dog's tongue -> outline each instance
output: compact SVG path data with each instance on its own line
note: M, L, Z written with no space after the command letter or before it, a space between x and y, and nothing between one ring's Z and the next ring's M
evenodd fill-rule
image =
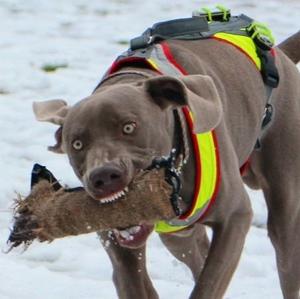
M122 246L130 248L136 248L140 247L145 244L146 241L153 229L153 225L143 224L139 224L141 225L134 226L124 229L115 229L114 232L115 235L119 244Z

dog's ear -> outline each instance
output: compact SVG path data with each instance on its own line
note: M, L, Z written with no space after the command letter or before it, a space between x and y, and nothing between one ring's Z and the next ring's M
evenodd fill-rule
M33 102L33 109L35 116L38 121L49 122L60 126L55 133L56 144L53 146L49 146L47 149L56 153L64 153L62 146L62 129L64 121L70 108L64 100L48 100L50 101L38 102Z
M62 143L62 131L63 127L61 126L56 130L55 135L56 144L52 146L48 146L48 150L53 152L56 153L63 154L66 152L63 150Z
M34 102L33 105L33 109L35 116L38 121L49 122L58 125L63 125L64 120L67 115L68 111L70 108L64 100L47 100L49 101L38 102Z
M158 105L163 109L170 107L178 107L188 105L193 114L194 124L194 129L195 133L200 133L207 132L215 128L220 123L222 116L222 106L220 98L212 79L208 76L200 75L190 75L188 76L182 76L178 78L167 76L160 76L150 79L145 82L145 87L146 91L156 103Z

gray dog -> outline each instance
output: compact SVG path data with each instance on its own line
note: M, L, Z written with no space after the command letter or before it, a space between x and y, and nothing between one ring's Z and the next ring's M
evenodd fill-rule
M264 82L260 73L251 59L231 44L214 38L188 40L170 39L164 42L149 40L150 47L159 51L160 44L164 43L164 54L175 73L159 72L145 63L126 58L126 63L113 67L92 95L70 108L64 100L55 100L34 104L34 110L38 120L51 122L61 127L56 133L57 144L49 149L57 152L66 153L76 174L82 182L87 192L104 204L121 199L127 186L138 171L148 168L156 157L168 157L174 148L178 149L175 163L182 185L179 198L171 203L182 214L187 213L194 198L195 185L199 175L195 166L199 162L194 149L194 135L213 131L213 137L218 139L210 147L215 164L202 169L201 177L206 177L212 168L214 180L211 195L215 202L206 202L205 211L191 224L167 233L162 230L159 237L174 256L183 262L191 269L195 282L190 299L218 299L222 298L238 263L252 218L252 211L244 183L255 189L262 189L268 206L268 232L276 251L277 265L284 299L299 299L300 277L300 236L298 230L300 223L300 76L295 64L300 60L300 32L292 37L273 50L280 79L278 87L272 90L272 106L276 113L262 136L262 120L267 113L266 106L268 99ZM153 227L145 222L134 227L117 229L109 233L101 233L102 240L115 240L106 249L113 265L113 279L120 299L154 299L158 297L149 277L145 265L145 242ZM213 237L210 245L208 240L203 224L212 228ZM242 177L240 170L247 160L251 162ZM259 148L254 150L259 138ZM189 109L185 114L182 106Z

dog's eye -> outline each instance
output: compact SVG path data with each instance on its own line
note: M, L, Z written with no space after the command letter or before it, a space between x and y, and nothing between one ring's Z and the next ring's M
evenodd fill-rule
M73 140L72 146L74 149L78 151L82 149L83 148L83 144L81 140L75 140L74 142Z
M123 133L127 135L132 134L136 128L137 126L135 122L131 122L126 124L123 126Z

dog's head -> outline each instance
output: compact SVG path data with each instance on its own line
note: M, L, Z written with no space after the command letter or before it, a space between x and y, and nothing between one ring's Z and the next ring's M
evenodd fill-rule
M83 184L87 192L93 197L103 202L112 201L122 196L124 190L137 172L148 167L151 163L154 157L167 156L170 152L172 147L174 122L172 110L178 107L188 105L194 114L194 129L197 133L211 130L218 124L221 118L221 103L215 87L211 79L206 76L194 75L180 78L161 76L133 83L120 83L113 85L105 85L90 96L70 108L64 100L56 100L34 103L34 111L38 120L51 122L60 126L55 135L57 144L49 149L59 153L66 153L76 174Z

